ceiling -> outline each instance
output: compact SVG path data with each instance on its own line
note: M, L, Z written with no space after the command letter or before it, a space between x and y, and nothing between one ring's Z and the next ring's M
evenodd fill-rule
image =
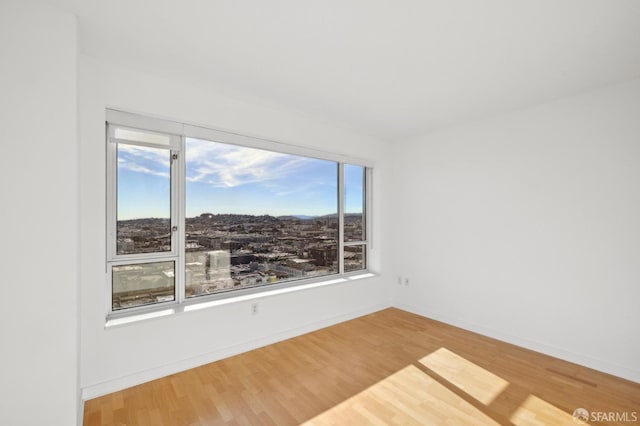
M236 97L274 104L390 141L400 140L439 128L500 113L640 76L640 0L307 0L226 0L41 0L78 16L80 52L114 63L159 74L196 80Z

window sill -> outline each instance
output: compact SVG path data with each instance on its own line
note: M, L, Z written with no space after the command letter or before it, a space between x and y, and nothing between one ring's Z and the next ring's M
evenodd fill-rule
M322 279L322 280L305 284L282 287L269 290L264 290L251 293L227 297L218 297L214 299L208 298L205 300L188 300L180 304L176 303L159 305L144 311L121 316L108 317L105 325L105 329L109 329L162 317L183 313L205 309L218 306L249 301L278 295L349 282L378 276L378 274L367 271L360 271L360 272L343 275L339 277L331 279Z

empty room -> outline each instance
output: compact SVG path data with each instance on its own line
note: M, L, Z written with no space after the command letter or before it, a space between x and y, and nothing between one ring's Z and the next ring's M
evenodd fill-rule
M0 95L2 148L3 288L5 292L0 355L0 425L386 425L511 425L640 424L640 0L221 1L217 0L0 0Z

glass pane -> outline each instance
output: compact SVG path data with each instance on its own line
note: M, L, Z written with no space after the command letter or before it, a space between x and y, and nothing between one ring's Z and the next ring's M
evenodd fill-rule
M345 241L366 241L364 208L365 192L365 167L346 164L344 166L344 192L345 196L344 207L345 211L344 220L344 237Z
M170 153L169 149L152 148L123 144L117 144L117 255L158 252L167 252L171 250L171 222Z
M112 266L112 309L115 310L175 300L174 284L175 274L175 262L171 261L117 266Z
M363 270L367 268L366 263L366 245L357 245L355 246L344 246L344 271L347 272L359 270Z
M186 296L189 297L292 280L338 273L337 244L338 233L337 212L337 163L333 162L195 139L186 138Z

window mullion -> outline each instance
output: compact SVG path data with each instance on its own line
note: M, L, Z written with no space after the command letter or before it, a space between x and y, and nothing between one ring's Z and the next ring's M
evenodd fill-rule
M106 311L108 315L112 312L112 303L113 299L112 290L112 279L111 262L115 259L117 242L116 222L117 210L117 144L107 143L107 171L106 175L107 185L107 211L106 238L106 242L107 262L105 262L105 270L108 284L105 289L106 299Z
M372 231L373 217L373 200L372 181L373 173L371 168L367 167L364 174L364 189L363 194L365 198L364 203L365 237L367 243L367 269L369 269L368 261L370 252L373 248L373 235Z
M107 260L110 261L114 260L116 253L116 240L117 236L116 227L117 205L117 144L107 144L107 157L108 161L107 166L107 222L106 231L107 237L106 242Z
M175 189L175 196L172 196L172 200L176 205L176 227L177 225L176 239L178 259L176 267L176 276L175 280L176 288L176 299L180 304L186 299L185 288L185 283L186 277L185 264L186 248L185 240L186 236L185 223L185 153L185 137L180 137L180 154L174 165L176 170Z
M345 210L344 201L345 194L344 189L344 163L338 163L338 251L339 273L344 275L344 208Z

